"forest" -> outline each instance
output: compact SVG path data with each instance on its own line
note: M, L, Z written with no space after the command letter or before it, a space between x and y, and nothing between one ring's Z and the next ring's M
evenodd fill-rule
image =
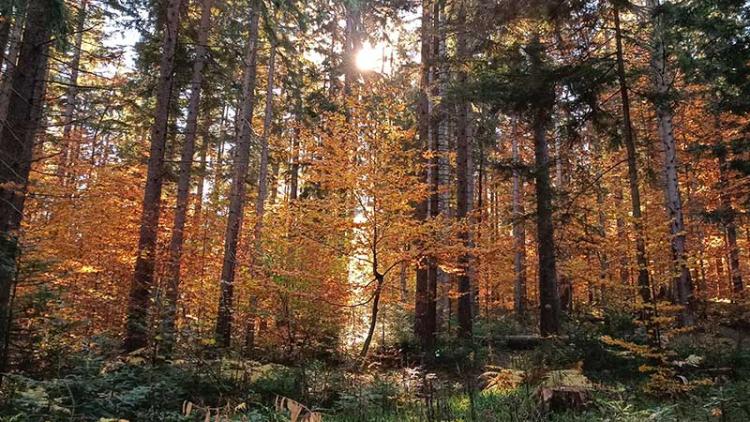
M750 2L743 0L0 0L0 421L201 421L338 422L750 421L750 54Z

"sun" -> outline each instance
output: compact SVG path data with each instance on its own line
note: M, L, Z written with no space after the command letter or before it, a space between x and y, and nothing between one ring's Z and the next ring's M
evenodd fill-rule
M382 69L383 64L384 46L378 45L374 47L368 43L365 43L357 53L355 61L357 68L361 71L378 71Z

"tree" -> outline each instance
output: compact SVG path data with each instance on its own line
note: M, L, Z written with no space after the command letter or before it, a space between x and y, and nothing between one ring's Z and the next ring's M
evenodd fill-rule
M640 192L638 177L638 168L636 147L631 118L630 101L625 71L619 6L614 4L613 10L615 34L617 74L622 105L623 137L627 154L628 174L628 180L630 192L631 208L634 221L634 226L636 238L636 262L638 273L638 283L640 295L644 302L649 302L651 298L651 289L649 277L648 262L646 255L646 247L643 232Z
M20 46L18 60L11 84L11 95L7 117L3 126L0 141L0 194L0 339L2 346L0 353L0 372L4 371L7 347L9 340L11 316L11 297L16 275L16 262L20 252L19 231L23 216L26 193L33 156L36 138L40 128L46 84L46 76L51 39L54 33L60 33L63 27L64 5L56 0L30 0L27 7L27 16L23 39Z
M66 170L68 163L69 148L72 141L71 137L73 129L78 91L78 77L80 69L81 50L85 28L88 0L83 0L79 8L75 29L75 39L73 49L73 55L70 62L70 77L69 84L66 96L66 105L63 116L63 134L58 169L58 176L62 185L65 185L67 181Z
M436 296L437 290L434 257L426 257L425 262L419 262L416 269L415 314L415 333L419 339L425 358L429 358L434 346L436 328ZM429 99L431 60L431 44L434 28L431 15L431 4L425 0L422 5L420 92L418 107L418 123L419 127L418 134L419 140L424 151L429 153L436 154L429 143L431 117L429 112L430 108ZM431 204L426 197L417 207L416 213L419 220L425 223L430 216L429 210L435 208L434 201L430 197ZM431 166L425 165L422 172L422 176L425 182L431 181L437 175L433 157L429 159ZM434 182L431 187L431 197L435 197L437 194Z
M162 37L162 48L153 124L151 128L150 139L151 144L149 154L141 217L141 224L134 275L131 284L123 346L124 351L131 352L148 345L148 332L147 319L150 306L150 295L154 280L154 272L156 261L156 247L161 204L161 196L164 171L164 159L167 136L167 126L169 114L169 106L172 89L176 46L180 20L179 15L181 0L168 0Z
M521 318L525 316L527 303L526 270L526 242L523 199L523 188L524 182L521 173L521 164L519 149L519 145L521 141L519 131L517 130L518 122L514 120L512 130L510 134L511 139L512 159L512 211L513 225L512 230L514 242L513 244L514 252L514 272L515 276L514 289L514 309L518 317Z
M190 86L191 91L188 106L188 113L186 123L185 136L180 159L176 204L170 243L166 278L165 311L161 328L163 352L169 355L174 345L174 336L176 317L177 303L179 296L179 287L182 252L189 197L190 184L196 137L198 130L198 117L200 106L204 69L208 56L208 37L210 28L212 4L214 0L201 0L201 14Z
M468 122L469 104L465 101L459 101L456 106L456 218L468 225L473 206L473 197L470 187L472 180L473 170L471 166L470 155L472 150ZM472 331L472 287L470 263L471 259L469 249L471 240L468 227L460 235L462 242L467 251L461 254L459 261L460 273L458 277L458 310L459 334L464 337L471 337ZM456 56L459 61L468 60L468 47L464 28L466 27L466 7L465 2L461 1L458 7L457 23L458 31L456 42ZM456 76L458 84L465 84L467 77L465 70L459 70Z
M229 347L231 340L231 329L233 314L233 304L234 282L237 259L237 250L242 222L245 199L246 185L252 136L252 120L255 102L256 69L257 63L259 3L255 0L251 6L249 21L249 37L245 52L242 88L242 101L239 110L237 135L232 174L232 182L229 195L230 199L225 237L224 252L220 283L220 295L217 320L215 332L218 344L223 347Z
M672 76L669 69L665 29L663 25L663 9L659 0L648 0L647 4L653 27L652 37L650 71L654 91L652 100L656 111L659 135L664 149L664 163L665 193L666 207L670 222L670 236L676 274L674 278L675 302L685 307L680 316L681 323L685 325L691 325L693 321L690 308L692 299L692 283L687 261L686 236L679 181L676 142L674 137L672 100L671 95Z

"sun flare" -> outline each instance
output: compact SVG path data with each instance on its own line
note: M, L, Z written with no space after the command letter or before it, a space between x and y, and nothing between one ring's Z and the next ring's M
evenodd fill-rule
M366 42L357 53L355 62L357 67L360 71L382 71L384 60L384 55L387 53L384 45L379 45L373 46Z

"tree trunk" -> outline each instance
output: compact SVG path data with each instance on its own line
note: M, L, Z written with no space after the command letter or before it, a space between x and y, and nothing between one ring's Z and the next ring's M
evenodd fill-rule
M81 4L75 30L75 41L73 49L73 56L70 63L70 75L69 84L66 96L66 105L63 114L63 133L57 171L57 175L60 180L61 185L65 185L68 181L67 168L76 157L70 155L71 134L73 130L76 107L76 102L78 91L78 78L82 43L87 10L86 11L88 0L83 0ZM81 140L74 140L78 142Z
M456 218L467 225L472 208L472 199L470 195L470 164L471 144L469 137L468 116L468 103L463 100L457 104L456 121L456 191L457 199ZM462 229L459 234L460 240L466 250L460 253L459 260L460 273L458 277L458 307L457 312L459 327L459 335L463 337L471 337L472 331L472 311L470 255L469 249L470 245L470 234L468 229ZM466 25L466 6L462 0L458 10L457 23L459 30L456 41L457 57L459 64L468 58L467 43L463 29ZM457 73L457 82L459 86L466 82L467 76L465 71L461 69Z
M5 59L5 52L8 44L13 18L13 3L9 1L3 2L0 8L0 70L2 70L2 66Z
M618 185L615 188L614 196L615 208L617 209L616 218L616 233L618 239L626 239L626 231L624 219L622 215L623 205L623 192L622 187ZM629 259L627 251L618 251L619 255L619 276L620 284L627 287L630 283Z
M523 180L521 174L521 162L519 150L519 135L516 129L517 122L514 121L511 136L512 162L512 224L514 256L514 273L515 277L514 288L514 310L518 318L523 318L526 312L527 298L526 249L525 228L523 198Z
M4 165L0 167L0 339L2 346L0 353L0 373L4 372L10 333L11 314L10 303L16 275L16 262L19 252L17 232L21 224L35 140L42 116L51 32L51 17L48 8L52 6L50 0L29 0L27 22L23 40L20 46L17 67L10 82L12 95L5 123L0 134L0 160Z
M416 268L415 317L415 333L420 342L421 348L425 358L430 359L434 347L436 326L436 276L435 265L433 257L428 257ZM430 121L429 88L430 81L431 55L430 50L432 34L430 1L424 0L422 6L421 54L420 83L420 93L418 105L418 136L424 150L429 151L432 147L430 140ZM420 221L427 221L433 208L432 204L434 192L431 192L431 196L420 202L417 207L417 216ZM423 170L423 181L431 186L434 172L431 168L434 160L426 160Z
M243 216L252 132L252 120L254 105L254 91L256 83L256 72L258 33L258 16L257 3L253 2L250 19L249 38L244 60L245 64L243 83L242 104L238 123L240 127L236 143L233 167L233 175L230 196L229 212L225 237L224 253L220 284L221 288L217 322L215 331L218 344L223 347L229 347L231 340L231 327L233 315L233 286L235 274L237 248Z
M169 114L169 105L173 81L174 63L179 25L179 11L182 0L169 0L166 11L166 19L162 43L162 53L157 91L154 123L151 129L151 145L148 163L146 184L144 194L140 233L134 275L130 290L125 337L123 348L126 353L145 347L148 343L148 322L147 318L150 305L150 292L153 285L160 209L167 127Z
M258 194L256 200L255 209L256 219L254 229L254 250L253 267L258 264L256 261L261 252L261 248L263 220L265 209L265 202L268 195L268 176L269 148L268 144L271 131L273 107L274 71L275 52L276 52L275 46L271 46L268 68L268 75L263 132L260 140L260 144L261 149L258 182Z
M253 249L250 262L250 271L253 276L258 275L259 260L262 253L262 239L263 221L265 210L265 202L268 195L268 172L269 150L268 144L271 131L273 106L274 70L276 47L272 45L270 51L268 66L268 75L263 132L260 141L261 152L260 157L258 181L258 190L255 207L255 223L253 233ZM246 329L246 350L252 350L254 346L255 333L254 332L256 319L254 309L257 305L257 299L252 298L250 302L250 314Z
M199 226L201 223L203 204L204 193L206 188L206 184L208 151L210 142L210 135L209 128L211 124L211 120L207 118L204 122L204 127L199 158L200 167L199 176L197 181L196 192L194 200L195 201L193 217L195 226Z
M726 233L730 275L733 292L738 293L743 290L743 283L739 259L739 249L737 243L737 231L735 221L735 211L733 207L731 194L729 191L729 164L727 160L727 149L722 143L718 147L717 156L719 168L719 186L722 224ZM721 143L721 130L718 116L717 118L717 131Z
M376 272L376 278L377 282L375 291L372 299L371 316L370 323L367 334L360 353L360 357L363 358L367 356L377 323L377 318L379 310L379 303L384 281L384 277Z
M300 127L294 127L291 149L290 165L289 194L289 201L297 201L299 188L299 172L300 164L299 166L300 144ZM297 125L302 125L302 112L301 99L296 99L297 103L295 112Z
M552 189L550 179L550 167L549 150L546 135L546 127L549 116L548 111L540 109L536 111L533 120L533 126L535 149L535 159L537 215L537 244L539 264L538 274L539 278L540 322L540 331L543 336L559 333L561 308L557 284L555 248L552 201Z
M23 33L25 13L22 11L19 12L14 20L9 43L8 54L5 56L6 70L0 91L0 127L4 126L4 122L7 121L10 104L12 91L13 75L18 65L17 61L21 44L21 38Z
M675 302L685 307L679 318L682 325L692 325L693 319L691 310L692 292L692 284L687 264L687 257L686 239L682 204L679 188L677 155L675 138L673 132L670 92L671 79L667 67L667 55L664 37L665 37L661 16L659 0L648 0L654 26L652 52L650 67L655 96L654 103L658 122L659 134L664 150L665 197L670 224L671 244L675 267L677 274L674 279L675 295Z
M356 57L362 46L361 34L362 30L361 1L347 1L345 4L345 18L344 63L344 92L345 96L350 96L359 74L356 63Z
M624 65L622 38L620 26L619 9L615 6L614 14L617 67L619 85L622 105L623 121L623 132L627 155L628 169L628 177L631 199L631 203L636 239L636 263L638 267L638 283L640 295L644 302L651 302L651 290L642 219L640 193L639 187L636 149L631 117L629 96Z
M201 87L203 79L203 71L208 55L207 45L211 14L212 0L201 0L201 16L190 85L191 91L189 100L184 142L181 153L177 190L176 207L174 215L172 235L169 246L169 255L166 274L166 289L163 320L162 321L162 352L169 356L175 343L175 328L177 304L179 297L179 292L181 261L184 239L184 232L190 195L190 183L195 145L195 141L198 131L198 116L200 109Z

